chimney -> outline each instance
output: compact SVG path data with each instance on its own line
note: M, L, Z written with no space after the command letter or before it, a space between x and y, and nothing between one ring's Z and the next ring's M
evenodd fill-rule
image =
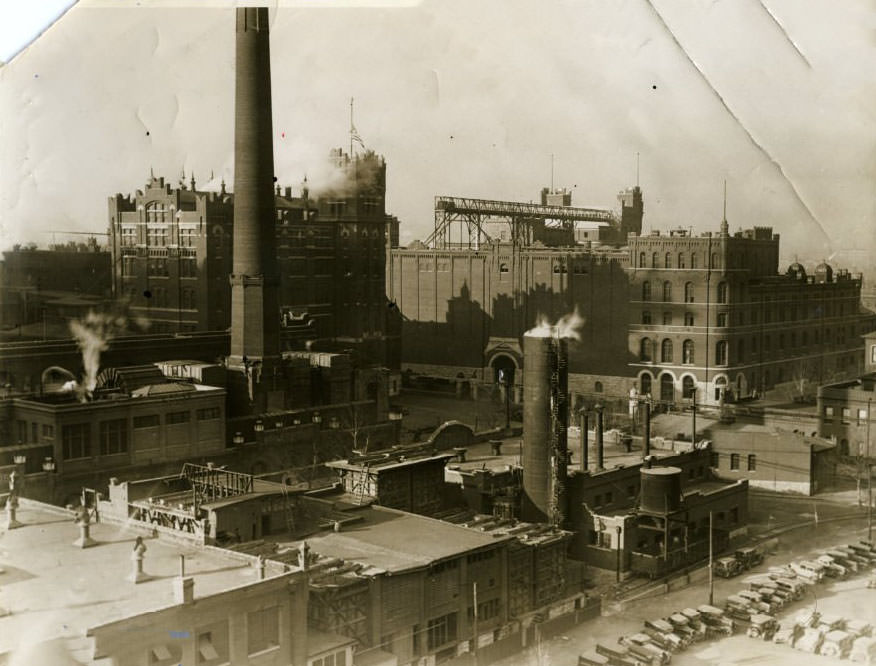
M177 604L190 604L194 602L194 579L190 577L178 577L173 579L173 587L174 599Z
M604 470L604 431L603 433L604 425L603 417L604 407L601 405L596 405L595 409L596 413L596 436L597 458L597 470Z
M234 139L235 162L234 181L233 258L231 281L232 318L229 367L250 368L256 362L279 356L279 317L275 217L274 178L268 9L264 7L238 7L236 12L235 134Z

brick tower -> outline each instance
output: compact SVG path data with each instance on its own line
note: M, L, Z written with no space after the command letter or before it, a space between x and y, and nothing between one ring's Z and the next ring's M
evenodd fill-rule
M234 375L230 380L248 393L249 410L258 411L282 406L283 387L279 340L279 316L273 157L269 32L267 8L242 7L236 9L235 143L233 254L231 285L231 345L227 365Z

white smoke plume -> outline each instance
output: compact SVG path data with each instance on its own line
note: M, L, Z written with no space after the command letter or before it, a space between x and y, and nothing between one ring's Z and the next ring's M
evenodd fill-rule
M100 366L100 356L102 352L107 350L110 341L126 329L127 317L121 313L106 313L90 311L83 320L70 320L70 329L82 353L82 360L85 373L80 389L90 394L96 387L97 376ZM80 394L80 400L86 400L86 393Z
M378 184L379 180L380 158L370 152L363 155L357 155L358 159L354 159L348 162L344 157L333 156L328 159L324 159L317 162L308 169L307 176L307 185L311 196L316 197L335 196L342 197L351 196L358 191L366 193Z
M536 337L553 337L571 339L580 341L580 330L585 323L585 319L579 315L577 308L571 313L565 314L553 325L545 315L539 315L536 326L524 333L525 336Z

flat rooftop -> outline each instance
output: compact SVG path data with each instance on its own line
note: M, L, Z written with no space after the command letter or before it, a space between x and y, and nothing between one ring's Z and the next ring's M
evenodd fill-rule
M339 531L323 531L305 539L313 551L324 557L338 558L346 561L359 563L370 569L395 573L427 567L431 564L468 552L500 543L503 539L484 533L435 519L382 507L370 507L354 512L361 520L345 526ZM282 542L282 538L268 537L272 541ZM297 548L300 540L289 546Z
M147 548L143 569L152 579L138 584L125 580L132 570L131 552L138 533L113 524L101 523L91 525L91 536L99 543L86 549L72 546L80 531L69 515L22 500L16 515L23 526L0 534L0 607L8 613L0 618L0 654L23 645L58 638L82 636L89 627L174 605L172 581L179 574L179 555L184 553L186 576L194 577L196 598L257 582L256 571L241 558L154 538L143 538Z

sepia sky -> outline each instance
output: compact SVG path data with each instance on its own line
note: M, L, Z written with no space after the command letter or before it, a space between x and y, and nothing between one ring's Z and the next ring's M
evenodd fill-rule
M355 97L355 125L366 145L387 157L387 210L402 219L402 243L430 233L435 194L530 201L550 182L553 153L555 185L573 188L573 204L614 208L616 192L635 183L637 151L645 206L645 231L680 227L716 231L721 218L723 181L727 181L730 229L771 224L782 236L783 257L816 260L834 255L835 265L864 270L876 245L876 73L870 0L565 0L440 0L392 7L346 8L283 4L272 11L272 69L276 172L281 184L297 186L306 172L315 187L325 174L325 157L330 147L349 146L349 99ZM52 230L106 231L108 195L142 188L151 168L175 182L182 168L204 185L212 173L232 185L234 21L231 3L189 9L160 2L83 0L0 71L0 245L4 249L16 242L52 242Z

